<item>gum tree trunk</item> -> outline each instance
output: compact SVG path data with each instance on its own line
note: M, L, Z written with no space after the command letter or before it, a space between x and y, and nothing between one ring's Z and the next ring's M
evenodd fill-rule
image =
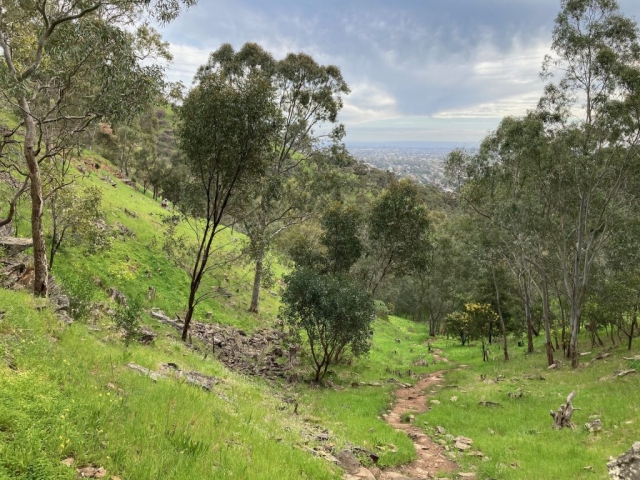
M503 347L504 357L505 361L509 361L508 346L506 330L504 320L501 309L500 295L495 273L495 268L492 268L492 272L496 297L496 302L500 324L501 332L503 340Z
M545 332L546 349L548 365L550 366L554 363L552 342L551 338L550 323L549 295L547 279L546 279L543 274L541 282L542 301L543 311L543 320Z
M256 259L254 279L251 302L250 306L249 311L253 313L259 313L259 308L261 285L263 269L263 262L264 252L260 251Z
M33 249L34 259L34 295L39 296L46 296L48 292L48 267L45 241L43 231L42 218L44 202L42 191L42 182L40 172L40 168L36 156L35 146L36 136L36 125L34 120L30 113L30 108L27 100L23 97L21 104L25 126L24 153L29 173L31 202L31 214Z

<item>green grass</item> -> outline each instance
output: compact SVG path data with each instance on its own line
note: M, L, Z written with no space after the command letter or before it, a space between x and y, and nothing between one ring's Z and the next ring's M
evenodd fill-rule
M0 304L5 312L0 327L0 377L0 479L76 479L75 471L60 464L62 460L73 456L76 466L103 466L109 474L131 479L169 478L174 479L222 478L291 479L329 479L337 477L327 462L315 458L299 449L301 423L289 413L290 407L277 400L269 388L257 382L250 382L227 371L215 362L201 360L172 338L160 338L154 347L134 346L126 350L105 324L100 332L92 332L80 323L64 329L47 310L39 313L33 308L34 300L27 294L0 290ZM129 370L126 365L133 362L152 368L171 360L186 370L193 369L220 377L223 381L210 393L174 380L160 380L156 383ZM18 370L9 369L11 362Z
M329 378L333 384L334 388L299 388L300 401L336 434L347 439L352 443L368 449L380 455L379 465L384 466L405 463L415 459L415 451L412 441L403 433L396 431L383 420L382 416L392 405L394 391L400 383L414 384L418 376L441 369L443 364L435 365L425 343L427 336L426 327L406 319L391 317L387 320L377 320L374 325L373 345L370 354L366 357L354 360L351 365L341 365L330 368ZM428 361L429 367L415 366L414 362L423 359ZM379 386L360 386L358 382L382 384Z
M377 452L382 466L410 462L416 455L410 438L388 426L381 417L390 407L397 382L414 383L419 375L446 369L446 387L432 395L441 402L414 422L432 434L436 425L443 426L449 434L469 436L488 461L465 455L457 458L464 470L476 469L480 478L508 479L606 478L606 460L627 450L640 436L640 407L636 398L640 385L640 374L603 381L598 379L629 367L626 349L615 349L609 359L596 361L573 372L565 363L556 371L547 371L541 344L533 356L512 345L512 361L505 363L498 357L483 364L478 347L458 347L457 342L440 339L436 344L454 364L434 364L426 346L426 326L395 317L375 322L371 354L346 365L332 366L324 388L305 383L289 386L271 386L233 374L213 359L203 360L178 342L176 332L144 318L160 334L153 347L133 346L125 349L105 316L96 320L101 331L93 331L80 323L64 330L47 311L37 313L28 294L0 291L0 310L8 311L0 322L0 358L10 353L18 367L16 372L0 360L0 478L38 479L75 478L74 470L59 465L59 461L73 455L78 466L103 465L109 474L127 478L337 478L328 463L314 458L299 447L316 445L299 432L327 428L337 449L351 443ZM117 287L129 298L142 298L145 308L159 307L172 316L185 310L189 276L166 259L161 250L164 231L162 217L168 214L155 200L119 182L115 189L99 178L108 173L114 178L115 169L94 153L86 152L86 163L103 165L78 183L101 187L109 225L122 224L135 233L135 239L117 239L110 250L90 257L80 247L66 247L58 254L53 272L65 287L95 301L105 301L108 287ZM250 330L272 325L279 308L279 298L264 290L260 316L248 313L252 279L251 265L236 265L205 278L203 292L219 286L234 293L231 299L219 297L204 302L195 313L199 321L210 311L214 321ZM222 378L222 383L210 394L172 380L153 382L128 370L125 365L131 361L151 368L168 361ZM549 410L556 410L571 390L576 390L576 430L552 431ZM217 244L237 248L246 238L227 230L220 234ZM592 436L582 428L592 414L601 416L605 430ZM22 203L18 225L21 235L28 234L26 202ZM292 405L278 400L289 396L298 400L300 416L291 415ZM493 410L477 404L483 400L499 402L502 406ZM525 394L519 399L509 398L508 393L521 388ZM156 298L148 301L145 294L150 286L156 289ZM105 386L111 382L123 390L121 395ZM527 380L522 375L543 376L547 380ZM125 208L137 212L135 220L123 212ZM281 276L286 268L276 263L276 275ZM194 238L184 223L179 231ZM417 360L427 360L429 367L414 365ZM455 371L455 364L470 366Z
M94 171L86 178L78 180L78 185L96 185L103 191L103 207L107 214L107 221L112 226L121 224L136 234L131 240L120 236L107 251L88 256L82 248L66 247L56 255L53 272L63 283L83 282L99 283L101 292L96 292L96 298L104 297L107 288L116 287L128 297L136 297L142 299L146 308L155 307L160 308L170 315L181 314L185 311L189 290L189 275L168 260L162 250L163 238L166 227L162 222L162 218L170 214L155 201L142 193L120 182L115 188L100 178L109 174L113 179L115 170L99 156L90 153L85 158L90 166L97 161L102 164L102 168ZM211 312L215 322L233 325L251 330L272 324L279 307L279 300L264 288L261 297L261 313L257 315L248 312L253 278L252 265L239 263L229 268L222 268L205 277L200 292L211 292L218 285L234 295L230 298L219 296L205 301L196 308L196 320L204 320L207 312ZM218 234L216 245L228 245L228 249L239 249L246 239L242 234L226 229ZM195 235L186 224L179 225L179 233L194 241ZM145 298L149 286L156 289L156 298L150 301ZM124 208L136 212L138 218L132 218L124 212ZM285 270L276 263L275 272L280 274Z
M430 411L417 417L416 423L420 425L427 421L426 433L433 434L436 426L441 426L454 436L462 435L474 439L473 450L479 450L490 459L484 462L465 455L459 459L463 467L476 466L480 478L515 479L543 479L572 478L576 479L607 478L606 463L611 455L616 457L627 450L640 436L640 404L636 401L640 386L640 375L630 375L616 379L600 380L616 371L630 368L629 362L621 358L631 354L624 348L613 349L611 357L603 360L592 360L598 351L581 358L583 365L574 371L565 360L558 370L547 370L543 345L539 342L535 354L525 355L523 348L511 347L512 360L506 363L500 357L487 363L482 363L479 347L460 347L457 342L440 340L438 344L452 361L470 366L463 369L446 372L446 384L458 386L454 389L441 389L432 397L442 402ZM573 406L581 408L572 415L577 429L557 431L551 428L550 410L556 411L573 389L577 392ZM590 434L583 428L593 414L600 416L604 426L602 432ZM489 408L477 405L481 401L493 401L502 404L497 408ZM515 392L520 387L524 393L522 398L509 398L509 392ZM535 378L540 375L546 380L526 379L525 373ZM591 350L586 342L581 351ZM556 352L557 359L563 361L561 352ZM449 399L454 395L459 398L454 403ZM584 467L593 467L594 473Z

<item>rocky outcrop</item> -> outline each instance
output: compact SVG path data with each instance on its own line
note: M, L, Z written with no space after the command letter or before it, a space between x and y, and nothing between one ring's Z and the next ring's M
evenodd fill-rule
M12 222L10 222L4 226L0 226L0 237L10 237L14 235L14 226Z
M616 480L640 480L640 442L635 442L631 448L625 453L620 456L616 459L611 460L607 465L609 473L611 479Z
M4 237L0 237L0 248L8 257L12 257L17 255L30 248L33 246L33 242L31 238Z
M190 334L193 339L198 339L206 345L208 350L230 369L249 375L263 377L272 379L281 378L289 379L292 374L292 368L296 363L296 354L298 350L294 348L284 348L288 341L287 335L281 331L269 329L265 329L249 334L243 330L230 326L210 323L192 322L190 328ZM159 310L154 309L149 313L153 318L178 330L182 330L183 322L179 319L172 319Z

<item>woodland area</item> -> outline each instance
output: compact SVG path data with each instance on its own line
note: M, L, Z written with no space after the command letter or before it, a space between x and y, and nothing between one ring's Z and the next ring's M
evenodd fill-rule
M46 338L62 339L75 352L89 332L110 348L110 360L92 346L75 360L78 369L50 376L75 385L81 377L82 355L90 356L109 391L122 400L117 375L142 375L128 384L132 392L150 378L159 385L169 378L218 394L217 403L233 393L243 420L263 417L257 403L315 412L338 433L300 428L322 446L287 449L298 427L289 427L281 446L280 426L258 426L273 450L257 454L256 466L270 456L291 455L293 469L281 478L338 478L330 467L305 458L330 456L354 478L365 478L360 466L376 478L393 478L391 469L416 459L432 475L472 465L488 478L516 478L527 453L507 467L470 448L462 414L442 415L466 392L437 390L446 370L446 389L481 382L471 394L482 412L501 406L487 390L510 375L521 381L537 379L527 372L558 372L558 392L538 394L551 405L534 410L548 422L561 397L567 401L552 415L555 429L572 428L573 403L598 397L593 370L602 376L609 360L622 368L606 378L628 383L610 388L621 400L635 386L640 286L640 31L613 0L562 0L541 74L547 85L537 107L521 117L507 117L474 149L457 149L448 156L445 169L450 191L400 178L358 162L349 154L340 115L350 88L338 65L323 65L303 51L279 58L255 43L221 45L198 70L191 88L165 79L171 49L155 28L173 21L196 0L81 1L11 0L0 4L0 300L0 350L8 376L21 368L17 359L44 369L40 362L56 348ZM42 444L20 452L7 446L17 421L0 406L0 478L72 478L31 460L45 451L52 465L84 455L65 444L92 422L89 410L78 410L77 433L60 433L61 446L45 446L54 427L41 428ZM204 465L201 454L249 444L247 431L209 446L168 424L164 434L177 451ZM125 453L109 452L85 465L109 464L130 474L125 478L152 478L124 460ZM212 469L222 478L246 478L247 464L220 455ZM370 393L367 414L374 427L341 416L357 402L357 387ZM8 406L31 387L10 376L0 388ZM280 394L229 375L229 371L277 382ZM491 452L495 427L470 427ZM420 450L421 440L443 459L440 472ZM154 413L176 408L168 386ZM614 401L617 425L624 425L630 411ZM234 431L231 415L216 410L215 421ZM325 449L334 434L350 454ZM19 340L24 332L48 332L28 337L32 350L22 351ZM390 409L390 391L397 384L407 389ZM455 440L430 418L463 432ZM417 395L422 399L415 411L398 409ZM5 314L40 326L3 323ZM195 398L199 410L213 408L204 397ZM368 445L366 429L385 439ZM508 393L509 402L523 397L523 388ZM622 452L626 446L608 445L602 450ZM34 295L15 296L10 290L26 290ZM53 327L58 317L72 327ZM581 379L572 387L569 374Z

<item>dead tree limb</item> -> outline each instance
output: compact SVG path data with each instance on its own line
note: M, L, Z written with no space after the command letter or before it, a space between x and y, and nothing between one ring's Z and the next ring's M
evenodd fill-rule
M571 422L571 418L574 411L579 409L573 407L572 401L576 394L573 390L568 396L565 404L564 404L559 407L557 412L550 411L550 415L552 416L554 420L552 428L556 429L569 428L575 429L575 425Z

